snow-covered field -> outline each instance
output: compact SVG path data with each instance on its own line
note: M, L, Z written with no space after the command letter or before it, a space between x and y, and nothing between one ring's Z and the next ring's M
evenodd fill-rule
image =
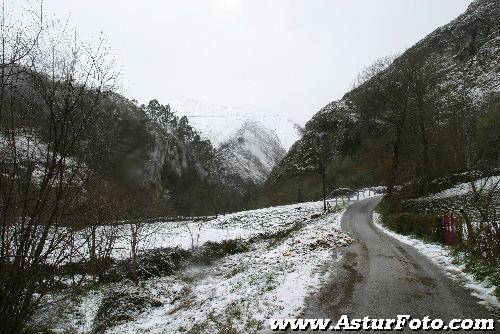
M291 233L281 238L255 238L248 251L226 256L210 265L191 265L171 276L157 277L141 282L140 287L160 305L136 312L131 311L132 318L107 329L106 333L214 333L218 332L251 333L266 331L268 318L299 316L304 307L305 296L318 289L324 274L321 267L334 258L332 254L353 240L341 230L340 221L343 211L322 215L323 202L311 202L242 212L219 217L207 222L168 222L148 226L141 236L141 246L142 250L163 247L181 247L187 249L207 242L234 239L246 240L257 235L266 235L295 226ZM115 289L117 284L109 284L87 292L65 306L62 316L48 313L45 317L53 321L50 326L61 332L90 333L94 328L94 320L103 297L109 289ZM114 255L118 257L127 256L129 248L125 235L118 242L119 246ZM370 193L365 191L360 198L368 197Z
M134 322L126 323L111 330L110 333L157 333L189 331L195 327L206 333L218 332L224 328L232 328L238 333L252 333L264 329L267 318L296 316L301 312L305 297L319 285L320 277L319 270L325 262L331 259L331 253L337 247L346 245L352 240L340 230L340 213L309 221L306 226L275 247L266 242L259 243L249 252L228 256L214 266L206 268L193 268L178 275L149 281L148 288L162 300L162 306L144 314ZM180 298L172 299L180 293Z
M472 193L473 190L470 182L466 182L457 185L453 187L432 195L428 196L422 198L422 200L428 200L445 198L466 195ZM479 179L473 182L478 192L484 191L493 190L498 190L500 187L500 176L495 176L493 177L488 177Z
M280 228L290 226L297 221L307 219L313 214L319 212L322 208L322 201L252 210L223 215L208 221L191 221L169 222L150 224L144 224L140 229L140 241L139 250L143 251L163 247L180 247L184 249L199 246L209 241L214 242L236 239L247 239L254 236L273 232ZM115 258L123 258L130 255L130 225L121 225L119 235L113 254Z
M296 221L307 219L313 214L321 211L323 207L323 202L303 203L245 211L224 215L208 221L194 221L162 222L154 224L144 224L139 231L139 251L148 250L163 247L180 247L184 249L199 246L209 241L216 242L240 238L245 239L264 233L264 234L273 232L280 228L290 226ZM112 255L116 258L122 258L130 256L130 226L126 224L120 227L117 241ZM360 200L375 195L375 191L380 191L380 188L366 189L359 192L359 197L345 198L346 201ZM329 200L330 205L335 206L336 200Z
M500 309L500 302L494 294L495 286L487 282L479 282L474 278L472 274L466 273L463 266L453 263L453 256L449 248L445 246L426 242L407 236L401 235L380 224L380 215L374 212L374 225L388 235L396 239L417 249L423 255L428 258L445 272L452 279L459 282L466 288L470 290L472 295L480 299L483 305Z

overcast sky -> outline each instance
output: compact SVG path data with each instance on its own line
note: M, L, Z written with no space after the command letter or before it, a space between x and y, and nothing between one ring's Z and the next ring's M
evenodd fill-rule
M105 33L122 66L122 93L143 103L155 98L166 104L170 100L194 99L221 106L238 106L257 113L284 114L301 123L305 123L311 116L329 102L342 97L361 68L383 56L398 53L424 37L438 27L447 23L465 10L472 0L217 0L44 0L47 12L70 21L83 36L98 35L101 30Z

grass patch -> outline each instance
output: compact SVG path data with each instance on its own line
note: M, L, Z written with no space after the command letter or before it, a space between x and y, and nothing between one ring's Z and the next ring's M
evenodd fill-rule
M147 309L161 306L161 303L153 298L148 291L135 285L129 281L124 281L109 289L103 297L98 309L93 325L93 329L95 333L102 333L107 329L135 319L139 315Z
M252 238L252 242L261 240L270 242L270 247L274 247L278 245L288 238L289 238L291 234L298 231L304 227L304 221L298 221L293 223L289 226L281 228L271 233L261 233L256 236Z
M240 253L246 252L250 249L249 244L247 241L240 239L233 240L224 240L220 242L207 242L198 248L194 252L194 262L198 262L204 264L209 264L216 260L220 259L228 255L232 255Z
M488 263L483 260L466 253L457 249L453 250L454 260L454 264L459 264L464 265L465 271L472 274L477 280L482 281L486 281L496 286L495 294L500 300L500 268L496 268L492 266Z

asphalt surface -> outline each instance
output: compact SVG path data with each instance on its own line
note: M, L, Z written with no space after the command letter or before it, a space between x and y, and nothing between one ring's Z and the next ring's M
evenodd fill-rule
M372 198L353 203L342 217L342 228L357 240L354 244L341 250L341 261L332 261L329 267L322 269L331 272L330 278L323 285L318 293L309 297L306 302L307 308L303 315L306 318L327 318L335 320L344 314L352 318L395 318L399 315L409 315L413 318L422 319L427 316L447 322L453 319L479 318L496 319L496 332L500 332L500 327L498 314L493 314L484 307L465 289L444 275L443 271L418 253L415 249L388 236L375 227L372 222L373 209L379 202L381 198Z

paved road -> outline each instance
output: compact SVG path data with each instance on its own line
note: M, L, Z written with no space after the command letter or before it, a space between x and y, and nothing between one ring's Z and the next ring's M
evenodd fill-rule
M380 198L372 198L355 203L349 207L342 219L342 228L356 239L356 243L344 249L342 253L343 259L324 269L332 272L330 280L325 282L318 294L310 297L307 302L308 307L304 315L305 317L338 319L340 315L345 314L352 318L362 318L366 316L373 318L394 318L398 315L408 314L415 318L423 318L427 316L447 321L458 318L488 318L498 319L498 315L492 315L471 296L469 292L459 286L444 275L441 270L411 247L392 238L377 229L372 222L372 210L379 203ZM496 332L500 332L498 321Z

